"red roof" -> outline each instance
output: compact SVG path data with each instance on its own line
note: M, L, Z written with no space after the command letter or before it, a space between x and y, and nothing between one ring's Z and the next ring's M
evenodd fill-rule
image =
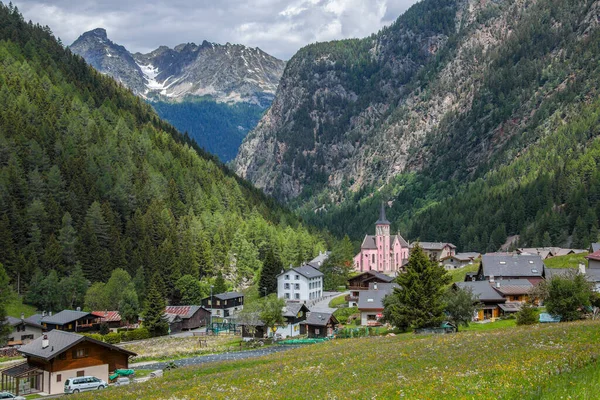
M180 316L185 319L186 318L190 318L202 307L195 305L185 305L183 306L168 306L164 309L166 314L175 314Z
M597 251L592 253L586 256L587 259L596 260L596 261L600 261L600 250Z
M93 311L92 314L103 319L103 322L119 322L121 321L121 317L118 311Z

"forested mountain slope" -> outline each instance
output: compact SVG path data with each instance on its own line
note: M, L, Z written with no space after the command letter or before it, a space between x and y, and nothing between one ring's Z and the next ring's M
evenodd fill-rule
M411 8L390 27L366 39L316 44L300 50L288 64L272 107L242 145L235 164L237 171L259 187L300 208L307 219L358 239L371 222L381 199L389 202L394 225L411 239L452 241L464 250L495 250L511 235L521 234L521 244L533 245L570 243L579 248L598 237L600 176L597 172L598 121L597 117L600 3L596 1L553 1L505 0L490 2L467 0L423 0Z
M249 284L258 272L266 249L271 247L286 265L308 259L325 248L322 238L303 227L294 216L232 173L165 122L160 120L150 106L110 78L99 73L56 41L48 28L25 22L16 8L0 5L0 201L0 258L15 284L19 276L22 293L38 268L45 274L56 270L59 276L69 275L79 263L89 281L105 281L115 268L124 268L129 274L148 278L158 272L164 281L168 296L177 277L188 273L199 279L222 273L236 288Z

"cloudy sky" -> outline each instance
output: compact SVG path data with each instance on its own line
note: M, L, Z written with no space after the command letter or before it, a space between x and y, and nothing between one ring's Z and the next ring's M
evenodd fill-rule
M26 19L49 27L66 44L72 43L81 33L99 27L105 28L110 39L132 51L148 52L162 45L173 46L185 42L200 43L204 40L219 43L238 43L260 48L279 58L288 59L302 46L313 42L354 37L364 37L391 23L417 0L184 0L13 0Z

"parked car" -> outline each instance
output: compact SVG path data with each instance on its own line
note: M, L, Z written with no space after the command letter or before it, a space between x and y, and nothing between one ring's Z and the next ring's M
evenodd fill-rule
M0 399L5 399L22 400L26 400L26 398L22 396L17 396L9 392L0 392Z
M75 393L92 390L96 390L103 389L107 387L107 383L103 380L92 376L86 376L82 377L69 378L65 382L64 389L64 393L70 394Z

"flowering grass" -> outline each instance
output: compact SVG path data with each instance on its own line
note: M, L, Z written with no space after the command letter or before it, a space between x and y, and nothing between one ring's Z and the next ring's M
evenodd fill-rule
M572 254L568 255L549 258L543 261L547 268L577 268L580 263L587 265L587 261L585 257L589 254L586 252L579 254Z
M202 337L206 342L206 346L202 346L198 337L159 337L131 344L126 344L121 347L139 354L138 356L132 359L131 362L157 361L170 360L207 354L223 353L221 352L239 350L240 339L235 337L222 335L224 336L214 336Z
M223 362L174 370L144 384L112 389L97 393L80 395L82 399L193 399L201 398L238 399L268 398L301 399L310 397L330 399L352 398L463 399L505 399L558 398L540 392L540 388L549 388L560 380L574 381L572 398L577 398L577 391L586 389L586 368L598 367L600 331L600 323L595 320L574 323L540 325L483 331L462 332L451 335L401 335L393 337L373 337L358 339L336 340L250 360Z

